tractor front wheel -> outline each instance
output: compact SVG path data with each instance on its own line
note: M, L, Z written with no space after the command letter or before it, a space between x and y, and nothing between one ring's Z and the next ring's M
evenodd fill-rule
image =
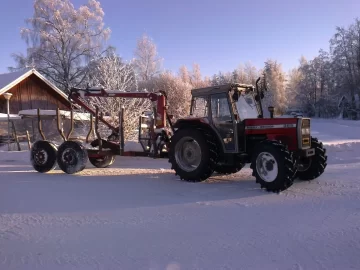
M319 142L317 138L311 138L311 148L315 148L315 155L310 157L304 158L299 159L298 162L297 168L297 172L296 176L301 180L310 181L315 179L322 175L327 165L327 159L326 150L321 142Z
M267 141L269 140L261 142L256 148L252 160L251 166L250 166L253 170L253 175L256 179L256 182L260 184L262 189L264 187L267 191L274 192L279 192L283 191L292 186L294 179L294 175L296 170L294 162L293 163L292 153L288 151L286 146L276 141Z
M171 139L171 145L169 153L169 162L171 163L171 167L179 177L183 180L191 182L200 182L205 180L213 174L218 157L216 144L214 141L213 137L207 132L203 130L191 129L183 129L177 131Z

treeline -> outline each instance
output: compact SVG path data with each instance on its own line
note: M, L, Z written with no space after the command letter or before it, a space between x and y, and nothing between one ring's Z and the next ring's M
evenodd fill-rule
M156 45L150 37L143 35L137 41L133 58L126 61L118 56L115 47L107 45L112 31L104 25L104 12L99 1L91 0L77 9L73 5L70 0L34 0L34 15L27 20L28 26L21 30L21 36L27 44L27 54L13 54L17 66L8 69L13 70L34 67L66 93L71 87L102 86L110 89L122 91L130 89L137 91L155 91L160 89L167 92L170 112L177 118L188 114L190 105L190 89L195 88L232 82L254 84L258 76L266 75L269 90L266 94L264 106L272 105L276 107L276 113L281 114L290 106L302 108L312 116L333 117L339 115L338 102L343 95L349 100L348 110L356 110L356 96L360 91L360 21L358 20L347 28L338 27L330 42L330 52L320 50L316 58L308 60L302 57L298 67L288 72L284 72L280 63L271 59L266 60L263 67L257 68L248 62L240 65L232 71L221 71L210 77L202 76L200 66L194 63L190 70L185 66L181 66L176 72L162 69L163 60L158 54ZM128 139L132 136L131 131L137 126L137 117L141 112L150 108L150 102L145 100L108 99L104 102L94 98L91 103L99 106L116 120L119 108L125 105L127 115L126 128Z

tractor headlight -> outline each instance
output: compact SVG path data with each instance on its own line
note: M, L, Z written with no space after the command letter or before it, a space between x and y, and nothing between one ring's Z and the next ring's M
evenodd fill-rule
M310 133L310 128L302 128L302 135L309 135Z

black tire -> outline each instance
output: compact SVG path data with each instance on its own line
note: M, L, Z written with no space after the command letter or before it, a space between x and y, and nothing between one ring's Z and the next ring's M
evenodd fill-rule
M315 155L311 157L304 159L303 161L309 165L301 171L299 167L296 175L300 180L309 181L313 180L317 178L324 173L325 169L327 165L327 159L326 150L321 142L319 142L317 138L311 138L311 148L315 148Z
M238 164L231 165L221 164L217 164L215 167L215 168L214 172L218 174L225 175L233 174L238 172L246 165L242 163L238 163Z
M187 128L178 130L171 139L170 149L169 154L169 161L172 165L171 167L180 178L180 179L191 182L200 182L205 180L211 176L213 172L218 159L217 148L215 140L211 134L204 130L195 129L189 129ZM199 164L193 169L184 169L184 165L181 163L180 159L181 159L178 147L181 147L183 140L188 139L195 141L198 145L198 149L201 153L200 155ZM188 151L187 154L188 154L192 151Z
M252 157L252 161L250 167L253 171L252 175L256 178L256 182L260 184L261 188L265 188L268 192L279 192L283 191L287 189L292 185L294 181L294 177L296 170L292 155L292 153L288 150L286 146L276 141L271 141L267 140L262 142L257 145ZM277 169L277 174L275 170L273 178L266 180L264 175L259 174L258 170L262 170L256 165L259 158L266 155L271 156L270 160L266 164L268 172L272 171ZM277 167L273 167L275 160Z
M112 155L110 154L100 158L98 157L89 157L89 160L92 165L97 168L106 168L110 166L114 163L115 159L115 155Z
M46 173L55 169L57 165L57 150L56 146L52 143L48 141L39 140L34 143L31 148L30 155L31 164L36 171L42 173Z
M88 155L87 151L81 142L73 141L66 141L59 146L57 157L57 162L59 166L62 171L68 174L74 174L81 171L85 168L88 159Z

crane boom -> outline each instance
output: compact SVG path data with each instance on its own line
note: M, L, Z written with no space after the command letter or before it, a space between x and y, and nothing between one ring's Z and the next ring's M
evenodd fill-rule
M101 87L95 87L91 88L72 88L68 97L69 101L77 104L84 108L85 110L94 115L97 113L83 101L86 97L121 98L138 98L149 99L153 104L155 123L156 128L159 129L166 127L167 114L166 111L166 95L163 91L150 93L148 92L124 92L117 90L107 90ZM100 116L98 119L115 132L119 132L119 128L113 126Z

